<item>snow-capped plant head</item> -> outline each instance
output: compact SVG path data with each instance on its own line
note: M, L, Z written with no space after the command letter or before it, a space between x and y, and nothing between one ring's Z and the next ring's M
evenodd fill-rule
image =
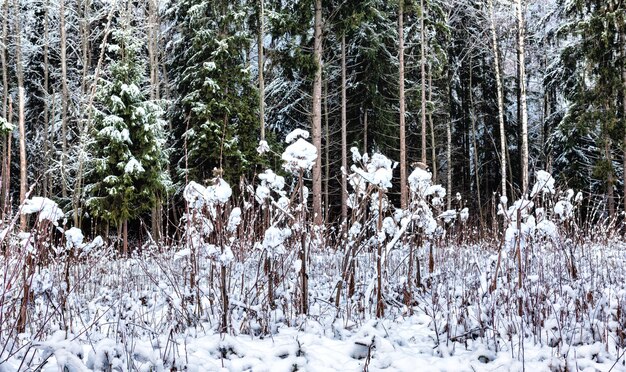
M535 176L536 181L531 191L530 196L531 199L537 195L541 193L543 195L547 194L552 196L555 192L555 181L551 174L542 170L538 170Z
M213 180L213 184L209 187L205 187L193 181L190 182L185 188L183 192L183 196L192 209L201 209L204 207L208 207L212 211L216 205L222 205L227 203L232 195L232 190L230 186L226 181L219 177L218 177Z
M567 199L562 199L555 204L553 209L555 214L559 217L560 221L563 222L572 218L573 217L574 205Z
M52 223L53 225L58 226L58 221L64 219L64 214L63 212L54 201L44 197L34 197L30 199L26 199L21 209L21 214L33 214L38 213L38 222L48 221Z
M386 191L392 187L393 169L398 165L389 159L380 153L375 153L371 158L364 155L362 157L358 154L358 150L353 148L353 159L361 159L361 167L354 163L351 167L352 174L348 176L349 181L355 191L359 195L364 195L368 183L382 190Z
M426 193L428 189L431 185L432 174L428 171L422 167L416 167L410 175L409 174L408 180L410 189L413 194L423 199L426 197Z
M267 199L271 196L271 191L275 191L278 195L282 196L286 195L284 190L285 186L285 177L279 175L275 173L270 169L266 169L265 172L258 175L259 180L261 180L261 184L257 186L255 194L257 201L261 203Z
M305 139L309 136L308 132L301 129L296 129L289 134L286 141L289 143L295 141L288 146L282 154L283 166L285 170L294 175L298 175L302 172L309 171L313 166L318 156L316 147Z
M397 164L392 163L392 161L385 156L379 153L375 153L369 160L366 167L367 171L370 175L371 183L379 188L386 190L392 187L393 170Z

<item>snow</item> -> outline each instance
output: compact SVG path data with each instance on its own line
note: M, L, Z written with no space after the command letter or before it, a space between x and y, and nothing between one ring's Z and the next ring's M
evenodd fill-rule
M283 166L285 170L293 174L297 174L302 171L307 171L312 168L317 158L317 149L313 145L302 138L299 138L298 140L287 147L282 155L282 159L284 162Z
M543 170L539 170L536 174L536 181L531 191L530 196L531 199L540 193L544 195L547 194L555 194L555 181L551 174Z
M363 195L367 186L366 182L371 184L381 189L386 190L392 187L393 170L397 164L392 163L392 161L383 155L376 152L371 158L362 157L365 164L364 169L354 164L350 167L353 174L348 176L350 182L355 191L360 195Z
M274 173L271 169L267 169L264 173L259 174L258 177L262 182L262 185L266 185L270 187L274 190L278 192L284 189L285 183L285 179L281 176Z
M284 244L285 240L291 236L291 230L287 228L282 229L275 227L269 227L265 232L263 242L263 248L267 249L273 254L282 254L286 253Z
M83 244L84 236L82 230L76 227L73 227L65 231L66 243L66 249L77 248L82 248Z
M443 219L445 223L449 223L455 220L457 215L456 210L446 210L438 216L438 218Z
M132 157L131 158L126 165L125 164L124 170L126 174L139 174L144 172L145 170L141 164L136 158Z
M555 204L554 208L554 212L560 219L560 221L564 221L572 217L573 215L573 210L574 208L572 204L567 200L560 200Z
M289 133L286 137L285 141L286 143L290 143L294 142L297 138L305 139L305 140L309 138L309 132L298 128Z
M368 173L371 175L371 183L381 188L388 189L392 187L391 181L393 177L393 165L390 159L379 153L375 153L371 158L367 166Z
M200 209L204 206L208 206L209 208L213 208L215 204L226 204L232 195L232 190L229 184L224 180L220 178L216 178L211 186L205 187L199 184L194 181L190 181L183 191L183 197L189 204L190 208L195 209Z
M234 232L240 224L241 222L241 210L238 206L231 211L228 221L228 225L227 230L230 232Z
M424 197L426 192L431 185L432 174L429 172L418 167L409 175L408 180L411 191ZM438 190L433 189L432 192L437 192ZM444 197L445 195L445 189L444 191Z
M47 221L51 222L56 226L58 226L58 220L59 220L65 217L63 212L54 201L44 197L33 197L33 198L25 200L24 204L21 209L21 214L29 214L38 213L38 222Z
M266 140L260 140L257 149L256 149L259 154L263 154L269 152L270 150L270 148Z

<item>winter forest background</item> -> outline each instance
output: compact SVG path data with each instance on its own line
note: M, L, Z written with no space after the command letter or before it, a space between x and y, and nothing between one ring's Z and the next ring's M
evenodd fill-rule
M362 370L375 369L412 370L417 363L437 369L626 370L626 246L623 241L626 201L626 5L623 0L230 0L5 0L1 1L0 230L0 372L22 369L65 370Z

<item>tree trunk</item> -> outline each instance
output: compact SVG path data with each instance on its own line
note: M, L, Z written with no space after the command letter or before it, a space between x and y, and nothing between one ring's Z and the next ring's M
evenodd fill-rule
M60 50L61 76L61 86L62 90L61 95L62 104L61 125L62 146L61 163L61 179L62 195L64 199L67 198L67 190L68 180L66 179L67 173L66 167L68 152L67 154L68 116L69 94L67 79L67 59L66 55L67 43L67 39L65 27L65 13L64 0L59 0L59 4Z
M447 140L446 156L447 166L447 188L446 192L447 196L447 209L449 210L451 209L452 193L452 154L451 156L452 148L452 134L451 136L452 119L448 120L446 128Z
M428 115L429 124L431 136L431 144L432 168L431 170L433 175L432 180L433 180L433 184L437 184L437 167L436 144L434 127L432 115L432 110L429 110ZM428 73L429 81L428 90L429 88L429 96L428 100L432 105L432 66L429 65Z
M364 130L363 135L363 153L367 153L368 149L368 116L367 109L365 109L363 115L363 126Z
M504 114L503 91L502 83L500 73L500 69L498 47L494 16L493 4L493 0L489 0L490 22L490 26L492 41L492 46L494 58L494 67L496 78L496 82L498 106L498 114L500 134L500 150L501 152L500 157L501 169L500 167L501 175L501 195L506 196L506 136L504 125Z
M322 194L321 145L321 104L322 72L322 0L315 0L315 7L314 32L314 56L315 70L312 99L313 100L312 117L312 136L313 144L317 151L317 157L312 172L313 216L314 225L321 226L323 222L322 206L321 203Z
M347 142L347 117L346 113L347 105L346 78L346 53L345 34L342 34L341 43L341 155L341 165L342 169L341 176L341 223L346 223L347 219L347 201L348 197L347 182Z
M421 154L421 161L423 164L427 164L426 135L426 73L425 69L426 63L425 39L424 20L425 15L424 0L420 0L420 5L421 12L420 23L421 49L421 60L420 64L421 70L421 147L422 145Z
M330 141L329 122L328 99L328 81L324 81L324 120L325 142L325 161L324 194L324 222L327 223L329 219L330 206L329 197L330 169Z
M151 100L156 100L160 99L160 94L159 87L160 85L158 69L159 64L158 51L158 31L160 27L160 23L158 17L158 6L155 0L150 0L147 2L148 10L148 18L149 22L147 46L148 50L150 77L150 96ZM151 211L151 231L152 237L156 242L160 241L162 237L163 225L162 219L163 215L163 203L161 195L157 195L155 204Z
M44 41L43 45L44 69L43 95L44 101L44 108L43 119L44 123L43 136L43 174L42 178L43 188L43 197L49 197L48 191L49 181L48 173L49 167L49 140L48 136L49 128L49 108L48 104L49 96L49 36L49 32L48 11L50 7L49 1L46 0L44 18Z
M621 63L622 83L622 127L624 131L624 135L622 144L623 158L623 200L623 210L626 214L626 31L626 26L621 26L624 28L618 28L618 32L620 33L621 45L620 44L621 57L622 65Z
M376 265L377 271L377 286L376 317L379 318L383 318L385 310L382 294L383 289L382 286L382 279L383 275L382 270L382 258L383 242L379 241L377 247ZM378 208L377 229L377 233L380 233L382 230L382 224L383 220L382 216L383 198L383 193L379 189L378 194Z
M519 85L521 120L521 180L522 198L526 197L528 187L529 179L528 171L529 167L528 123L527 102L525 68L525 32L523 0L517 0L518 43Z
M404 0L399 0L398 17L398 33L399 73L399 125L400 147L400 168L401 208L405 209L408 205L408 195L406 153L405 102L404 71L404 44L403 21L403 14Z
M18 116L19 138L20 168L20 203L24 202L28 188L27 181L26 137L25 122L25 102L24 79L22 64L21 35L21 21L19 15L20 13L18 0L14 0L14 8L16 13L15 22L15 46L16 72L18 84ZM26 215L22 214L20 217L20 227L23 232L26 228Z
M122 224L123 224L122 229L123 229L122 233L123 237L123 255L124 257L128 257L128 227L127 220L124 220Z
M623 113L622 118L624 134L623 143L622 142L623 150L623 209L626 214L626 32L622 31L621 35L622 41L621 45L622 49L622 105Z
M470 57L469 84L469 94L470 110L471 132L472 145L474 153L473 156L473 163L475 180L476 184L477 204L479 212L479 222L482 229L483 225L483 220L481 199L480 186L480 179L478 169L479 169L478 152L478 148L476 138L476 134L475 115L473 98L472 89L472 81L473 73L472 64L472 60Z
M259 27L257 44L258 42L258 74L259 96L259 108L260 130L260 138L263 142L265 139L265 120L264 116L265 112L265 101L264 97L265 93L264 80L264 53L263 49L264 29L264 0L259 0Z
M8 68L7 63L8 27L9 4L9 0L5 0L3 7L2 40L0 47L0 63L2 67L3 93L2 108L2 117L11 124L11 120L8 108L9 104ZM4 211L4 207L8 204L10 184L9 180L10 176L11 135L9 132L6 136L6 142L3 143L2 163L0 167L0 213L1 218Z

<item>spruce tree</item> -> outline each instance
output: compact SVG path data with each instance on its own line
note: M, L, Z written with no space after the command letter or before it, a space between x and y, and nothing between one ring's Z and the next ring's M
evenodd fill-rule
M119 227L124 226L124 249L126 254L127 238L127 221L137 218L141 213L148 211L154 204L157 195L165 191L168 179L165 169L167 158L163 148L165 139L164 132L163 110L158 103L147 99L142 87L145 81L145 66L142 62L142 39L135 37L136 30L130 27L113 32L113 42L108 48L112 52L107 73L100 82L95 109L95 121L92 132L94 140L89 147L91 159L86 177L88 181L85 190L87 198L86 204L92 216L102 219Z

